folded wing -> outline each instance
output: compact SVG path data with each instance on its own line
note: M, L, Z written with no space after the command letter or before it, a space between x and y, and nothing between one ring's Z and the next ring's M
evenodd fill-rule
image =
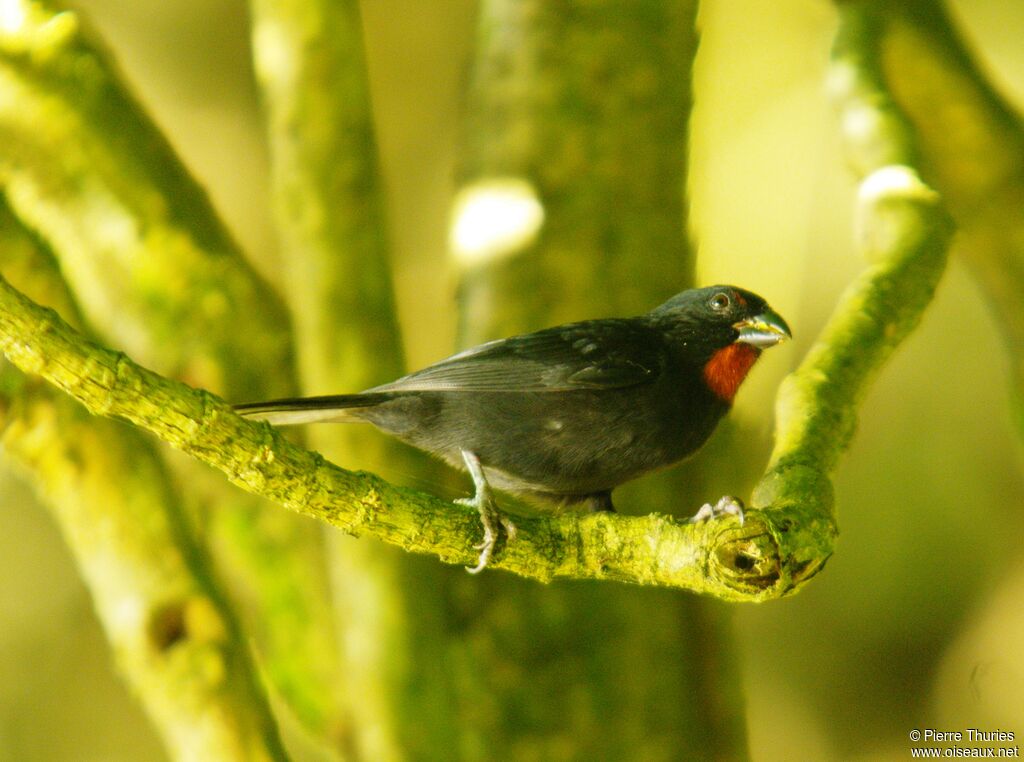
M657 333L636 319L591 321L561 326L526 335L489 342L456 355L390 383L373 388L369 392L449 391L494 391L556 392L584 389L619 388L653 382L663 370L665 359L664 339Z

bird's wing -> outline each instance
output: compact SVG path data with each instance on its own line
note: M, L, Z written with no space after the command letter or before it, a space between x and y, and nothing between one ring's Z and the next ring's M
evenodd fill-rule
M626 387L651 382L661 373L665 359L664 341L659 333L634 319L589 321L547 329L536 333L489 342L458 354L393 382L369 390L374 392L397 391L518 391L545 392Z

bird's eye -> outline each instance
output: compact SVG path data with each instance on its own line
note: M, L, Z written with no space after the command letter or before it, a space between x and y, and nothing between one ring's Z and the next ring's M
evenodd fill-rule
M723 292L719 292L710 299L710 306L716 311L722 311L726 309L730 306L731 301L728 295Z

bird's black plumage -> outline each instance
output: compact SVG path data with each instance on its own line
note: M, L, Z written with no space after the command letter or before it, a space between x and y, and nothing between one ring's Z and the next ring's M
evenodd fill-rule
M387 384L356 394L284 400L237 406L240 414L281 424L326 421L365 421L460 468L465 450L478 456L487 480L497 488L556 504L585 503L594 508L611 510L611 490L619 484L689 456L703 444L731 403L731 396L761 349L790 335L786 324L758 295L729 285L684 291L648 313L635 317L583 321L485 343ZM719 351L738 343L747 345L743 368L730 366L735 360Z

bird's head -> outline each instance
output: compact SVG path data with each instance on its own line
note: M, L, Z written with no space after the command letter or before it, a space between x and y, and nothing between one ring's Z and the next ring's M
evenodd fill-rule
M705 383L714 394L724 401L731 403L739 387L762 350L791 337L791 332L785 320L770 308L762 297L734 286L720 285L706 288L688 290L673 297L650 313L651 318L665 329L674 345L701 367Z

